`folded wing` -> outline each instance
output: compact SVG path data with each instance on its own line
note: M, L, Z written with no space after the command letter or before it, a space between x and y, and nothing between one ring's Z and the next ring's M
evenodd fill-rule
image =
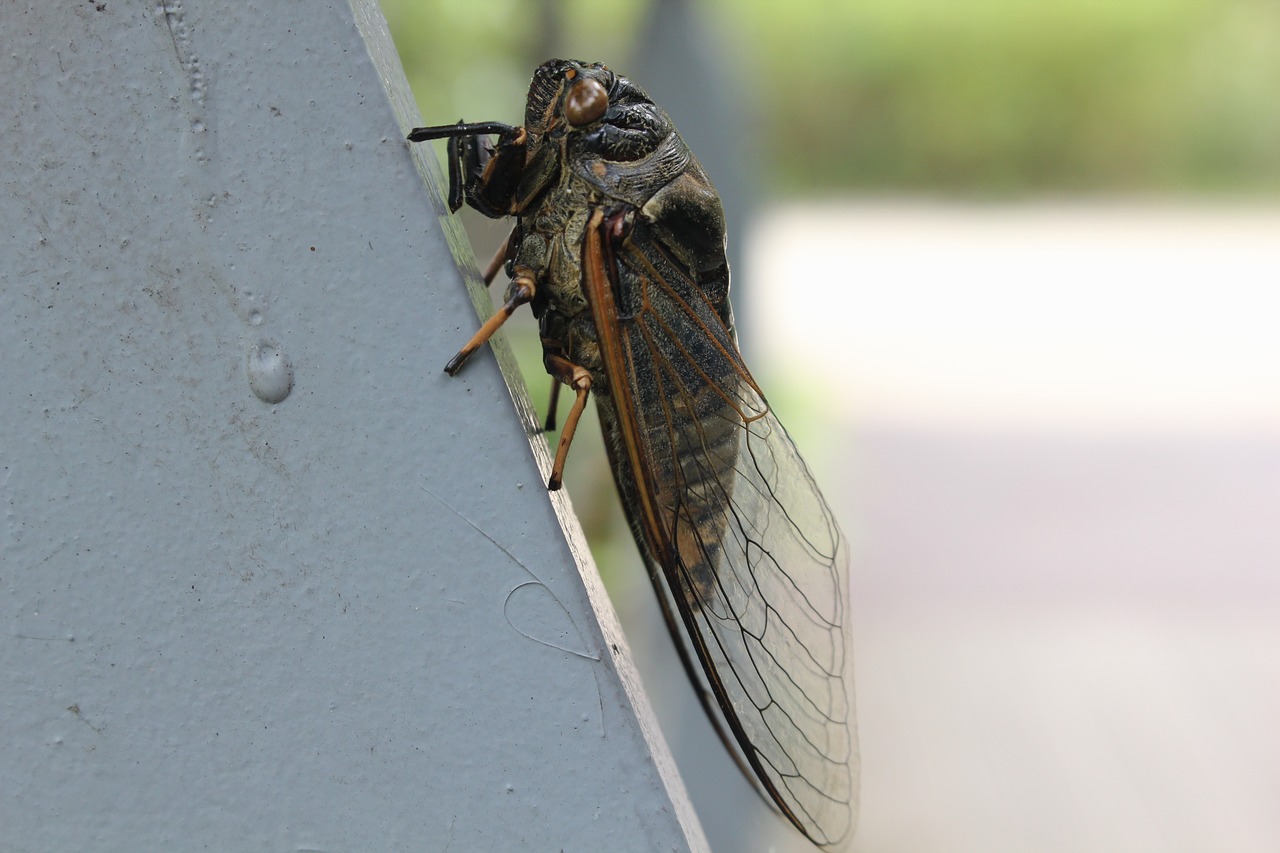
M617 437L610 448L623 500L636 509L631 520L642 549L660 566L668 591L730 731L765 792L801 831L819 845L837 846L851 837L857 814L857 752L848 615L848 547L811 474L741 360L730 325L726 282L700 282L635 217L629 237L612 243L604 211L595 212L584 250L584 288L595 317L599 344L615 407L603 416Z

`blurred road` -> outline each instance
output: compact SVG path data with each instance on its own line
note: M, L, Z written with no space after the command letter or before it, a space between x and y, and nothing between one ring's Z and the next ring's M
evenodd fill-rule
M898 431L864 432L856 443L857 464L839 479L851 488L833 499L857 508L854 602L863 769L863 819L855 851L1268 851L1280 849L1280 493L1280 441L1090 439Z

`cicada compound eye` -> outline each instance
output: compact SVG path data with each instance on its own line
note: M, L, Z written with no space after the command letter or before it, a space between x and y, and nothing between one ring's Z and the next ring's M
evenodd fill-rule
M571 126L580 127L590 124L603 116L609 104L608 94L602 84L593 79L583 78L573 84L565 100L565 116Z

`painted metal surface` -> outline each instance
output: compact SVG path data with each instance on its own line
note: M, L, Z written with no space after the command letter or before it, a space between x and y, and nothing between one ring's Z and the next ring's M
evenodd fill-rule
M402 133L417 117L375 3L108 3L4 5L0 13L9 66L0 153L0 329L4 534L0 544L0 817L6 849L701 849L705 844L641 697L619 633L563 498L549 499L528 441L532 423L487 355L451 381L440 369L476 318L453 258L438 195L426 193Z

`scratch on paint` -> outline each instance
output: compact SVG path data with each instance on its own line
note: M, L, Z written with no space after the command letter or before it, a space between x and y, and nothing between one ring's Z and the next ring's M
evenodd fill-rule
M87 719L82 713L78 703L74 703L65 709L70 712L96 733L100 735L105 731L106 726L96 726Z
M563 604L538 576L523 562L492 536L455 508L429 490L426 486L422 486L423 491L431 496L483 537L526 572L533 580L520 583L509 590L504 605L504 617L512 596L521 589L534 585L543 587L566 615L581 640L581 634L568 610ZM600 656L562 646L533 636L512 624L513 629L529 639L542 644L588 660L599 662Z
M533 641L589 661L600 662L602 657L586 651L575 650L534 636L523 630L513 622L507 611L513 595L521 589L531 586L541 586L565 614L585 649L587 645L572 615L560 600L533 571L495 538L458 510L422 484L421 489L433 498L483 537L529 575L533 579L521 583L509 590L503 604L503 613L508 623L516 632ZM592 667L591 671L596 684L601 732L601 737L605 737L603 692L599 682L599 674L596 667Z
M202 139L207 132L206 107L208 92L208 81L198 54L194 50L191 29L186 23L185 14L180 0L167 0L157 5L156 14L162 16L170 34L176 55L187 79L188 93L194 109L189 123L191 131ZM205 143L201 140L196 150L197 162L207 163L209 159Z

